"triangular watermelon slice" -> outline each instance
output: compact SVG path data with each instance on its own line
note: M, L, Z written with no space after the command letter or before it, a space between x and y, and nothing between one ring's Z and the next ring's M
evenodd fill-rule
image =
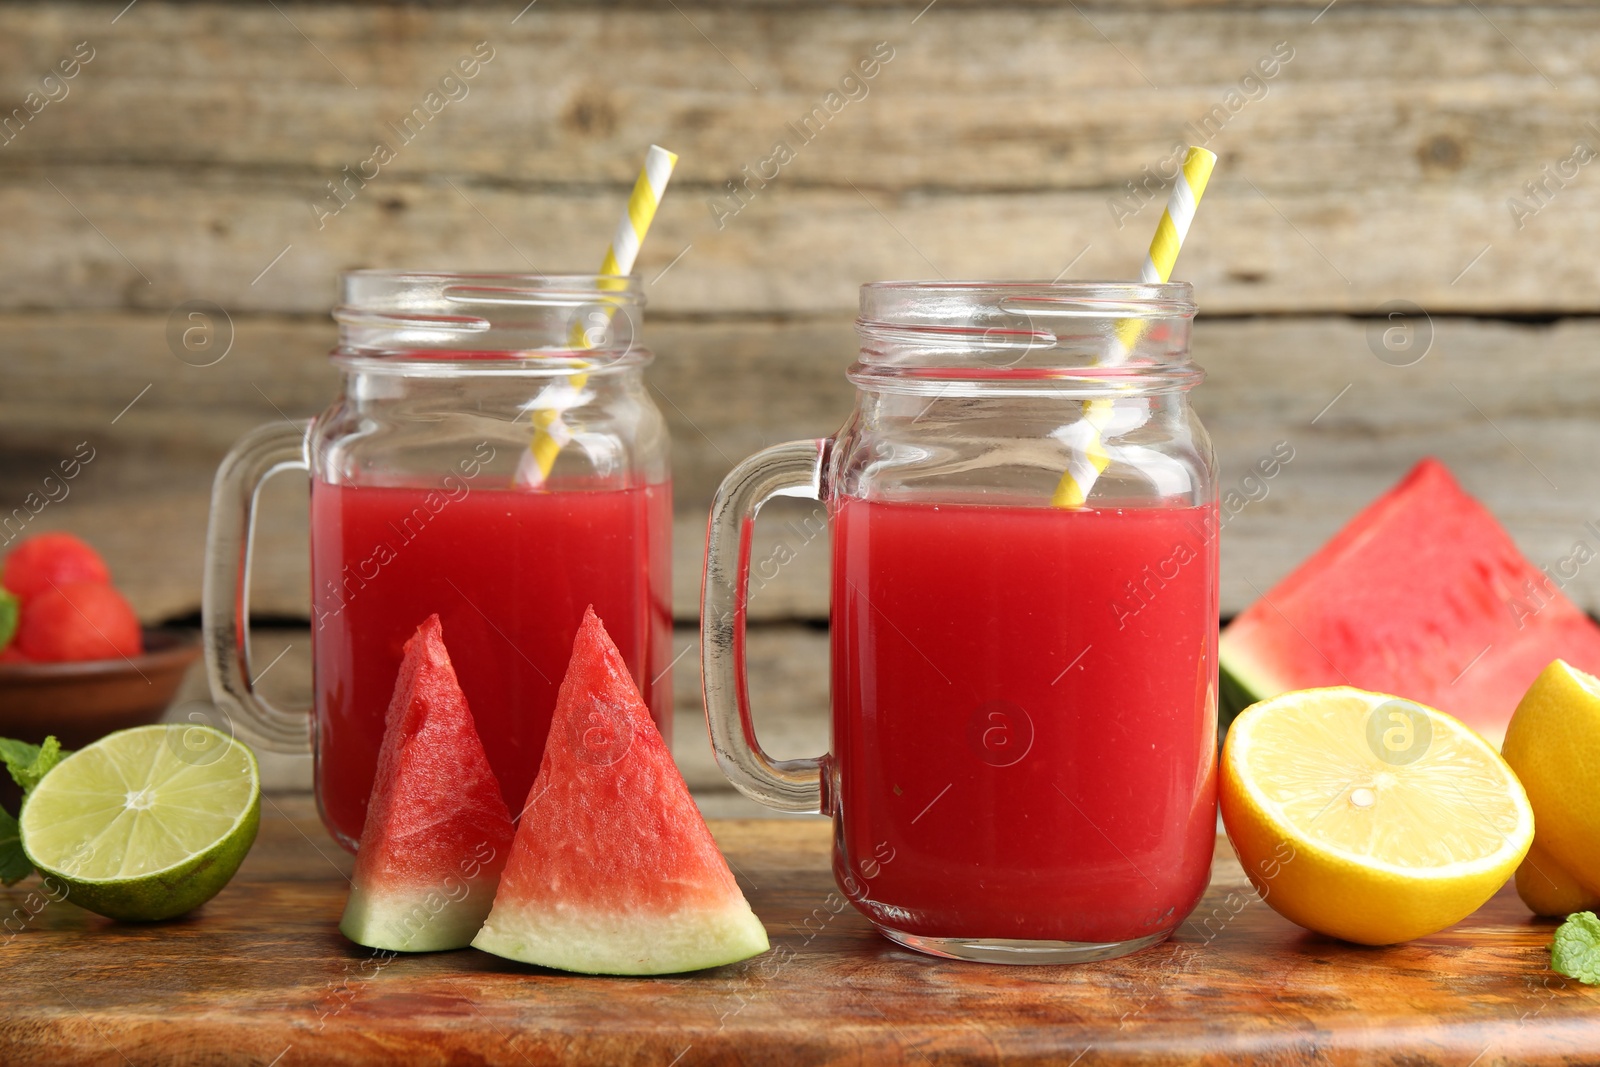
M583 619L559 694L539 772L530 792L490 916L471 944L490 953L528 963L583 973L630 974L674 973L733 963L769 949L766 932L747 904L654 725L623 660L591 606Z
M352 888L339 929L354 942L374 948L413 952L464 948L470 943L489 911L514 833L511 819L445 647L437 614L422 623L406 645L387 719L375 780L352 874Z
M1222 633L1220 647L1224 711L1231 717L1248 704L1293 689L1346 685L1401 696L1453 714L1497 746L1522 695L1549 662L1559 657L1584 670L1600 673L1600 629L1524 556L1490 512L1462 490L1443 463L1429 457L1353 519L1337 535L1231 623Z

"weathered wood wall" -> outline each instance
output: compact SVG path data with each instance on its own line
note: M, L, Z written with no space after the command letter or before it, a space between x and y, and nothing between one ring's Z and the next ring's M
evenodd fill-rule
M780 3L773 0L584 4L182 4L17 3L0 8L0 114L49 100L0 136L0 513L9 513L84 441L96 458L28 527L78 529L100 542L143 615L156 620L195 612L210 474L229 443L255 423L316 412L336 388L326 359L335 273L344 267L587 268L598 254L647 143L666 143L683 158L639 268L651 285L648 336L661 358L650 376L673 426L678 509L676 613L692 626L705 504L729 463L768 442L830 432L847 412L855 287L877 277L1124 277L1134 269L1159 211L1124 194L1180 142L1205 138L1222 160L1179 274L1195 282L1203 310L1194 349L1212 376L1197 397L1230 483L1279 440L1296 458L1226 529L1223 608L1236 612L1423 454L1438 454L1503 517L1535 562L1555 563L1600 515L1600 365L1600 254L1600 80L1600 11L1587 4L1146 0L1136 3ZM254 604L274 616L305 615L304 511L297 485L272 492ZM826 616L825 554L813 543L758 596L757 613L804 658L823 654L810 624ZM166 338L172 309L194 299L225 308L233 347L215 366L189 366ZM876 48L893 55L809 144L788 130ZM473 49L493 57L409 143L392 128ZM1390 301L1412 302L1420 363L1377 357ZM783 138L798 154L734 214L724 183L768 157ZM335 216L325 187L382 143L395 157ZM1567 589L1591 610L1600 609L1600 569L1585 569ZM45 75L77 58L75 77L45 84Z

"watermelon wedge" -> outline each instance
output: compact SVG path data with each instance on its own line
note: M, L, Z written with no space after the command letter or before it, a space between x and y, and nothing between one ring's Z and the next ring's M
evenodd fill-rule
M488 914L513 836L512 822L444 644L439 616L431 615L406 642L352 876L352 888L339 929L352 941L370 947L410 953L467 947Z
M1221 633L1220 654L1223 710L1228 719L1251 703L1293 689L1343 685L1399 695L1453 714L1497 746L1522 695L1549 662L1559 657L1586 671L1600 672L1600 629L1562 593L1556 581L1530 563L1489 511L1463 491L1443 463L1429 457L1359 514L1331 540L1237 618Z
M472 945L497 956L563 970L599 974L667 974L729 964L768 950L767 933L746 902L654 725L623 660L591 606L583 619L559 694L540 769L526 803L490 915Z

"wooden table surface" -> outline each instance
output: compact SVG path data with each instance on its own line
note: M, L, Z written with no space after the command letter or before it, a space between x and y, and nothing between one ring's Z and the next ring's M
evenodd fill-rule
M152 926L118 925L63 903L38 907L36 879L0 893L10 917L0 942L0 1064L254 1063L279 1067L388 1061L424 1064L893 1064L931 1062L1359 1063L1468 1065L1600 1062L1600 994L1547 971L1551 924L1532 919L1508 887L1471 919L1435 937L1388 949L1359 948L1307 934L1272 913L1250 890L1223 840L1205 902L1170 943L1122 960L1060 968L988 966L926 959L893 947L848 906L838 912L827 863L828 827L820 821L714 821L713 828L771 936L774 951L751 961L693 975L648 979L589 978L525 967L472 950L392 959L348 943L337 931L349 859L324 835L306 796L268 797L259 841L234 883L191 918Z

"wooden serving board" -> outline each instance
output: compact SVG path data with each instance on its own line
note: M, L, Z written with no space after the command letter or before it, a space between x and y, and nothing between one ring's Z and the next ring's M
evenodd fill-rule
M471 950L391 959L348 943L335 928L345 897L348 858L326 837L304 795L268 797L259 841L237 878L220 896L189 918L151 926L119 925L59 902L40 907L36 879L0 893L11 918L0 938L0 1064L250 1063L280 1067L389 1061L420 1064L854 1064L1047 1062L1452 1064L1573 1063L1600 1061L1600 994L1547 971L1551 923L1532 919L1508 887L1469 920L1435 937L1388 949L1359 948L1305 933L1270 911L1251 890L1222 839L1210 892L1169 944L1122 960L1060 968L990 966L925 959L890 945L832 892L828 825L818 820L717 821L712 827L772 937L773 951L749 962L691 975L651 979L588 978L525 967Z

